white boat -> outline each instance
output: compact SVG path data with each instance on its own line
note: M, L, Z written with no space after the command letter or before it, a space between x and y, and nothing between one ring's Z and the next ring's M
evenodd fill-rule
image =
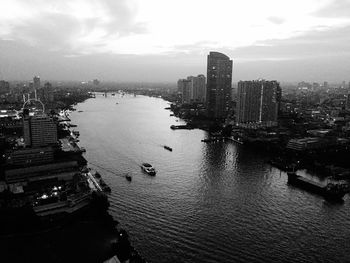
M152 166L151 164L147 163L142 163L141 168L143 171L150 175L154 175L152 176L156 175L156 171L155 170Z

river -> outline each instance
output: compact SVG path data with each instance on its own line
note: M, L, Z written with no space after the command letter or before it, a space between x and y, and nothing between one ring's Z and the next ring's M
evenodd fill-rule
M287 185L287 175L267 164L265 154L235 143L223 142L207 144L200 141L207 136L206 132L198 129L190 130L170 130L170 125L183 123L164 109L170 105L162 99L142 96L120 95L112 96L110 94L106 97L99 95L76 106L77 111L71 113L72 123L77 124L80 132L80 145L87 149L85 156L92 166L97 165L114 172L109 172L96 167L106 181L112 188L110 212L129 233L132 244L150 263L173 262L341 262L350 261L350 201L346 196L343 204L330 204L321 197ZM157 174L154 178L142 172L139 165L143 162L149 162L156 168ZM124 176L127 173L132 175L132 182L127 181ZM167 145L173 148L172 152L165 150L162 145Z

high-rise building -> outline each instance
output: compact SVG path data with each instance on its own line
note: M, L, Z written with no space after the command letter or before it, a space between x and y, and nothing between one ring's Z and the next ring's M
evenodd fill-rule
M200 75L196 76L188 76L187 79L179 79L177 83L178 91L178 92L182 94L182 104L199 103L204 103L206 98L206 79L204 75Z
M207 59L207 90L206 94L207 110L208 117L213 118L225 118L228 113L231 100L231 91L232 73L233 61L227 56L221 53L217 52L210 52Z
M34 76L33 81L33 86L34 90L39 90L40 88L40 77L38 76Z
M179 79L177 82L177 86L178 90L177 88L178 93L181 93L182 95L183 83L184 79Z
M52 102L54 99L52 85L50 82L46 82L44 85L42 92L43 100L43 101L47 103L48 102Z
M206 79L204 75L198 75L197 77L191 76L190 75L187 79L191 81L191 91L190 98L192 102L203 103L205 102L206 98Z
M30 116L24 117L23 121L23 125L24 141L26 146L37 147L41 147L49 145L56 144L57 142L57 126L55 122L49 117L44 115L42 116Z
M182 100L182 104L189 104L191 103L192 85L192 81L189 79L180 79L178 82L178 87L181 88Z
M281 89L279 83L276 81L257 80L255 81L241 81L238 83L238 87L236 119L238 123L261 123L271 125L277 123L278 112L281 96Z

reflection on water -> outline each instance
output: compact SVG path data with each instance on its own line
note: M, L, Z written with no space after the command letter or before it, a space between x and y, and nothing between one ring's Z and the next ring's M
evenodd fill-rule
M350 260L350 213L349 200L345 200L344 205L330 205L320 197L286 185L286 175L266 164L264 155L255 152L243 146L232 143L221 143L206 144L200 141L207 135L202 130L170 130L170 124L181 124L164 109L169 104L161 99L138 96L106 97L99 96L76 106L81 113L75 112L71 115L73 123L79 126L81 143L87 150L86 157L91 163L95 163L122 175L129 173L133 175L133 181L129 182L122 177L100 170L106 180L112 186L111 205L111 213L127 229L136 248L151 262L262 262L273 261L306 262L315 261L342 262ZM150 162L158 172L154 178L141 172L140 162ZM165 150L162 145L167 145L173 148L172 152Z

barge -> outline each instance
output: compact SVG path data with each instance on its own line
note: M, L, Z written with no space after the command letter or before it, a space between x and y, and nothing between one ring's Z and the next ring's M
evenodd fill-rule
M335 200L342 200L342 199L346 193L349 193L350 189L348 184L344 183L328 183L327 185L323 185L320 183L311 180L296 174L295 172L289 172L287 173L288 177L288 184L296 186L314 193L318 194L322 196L326 199Z

